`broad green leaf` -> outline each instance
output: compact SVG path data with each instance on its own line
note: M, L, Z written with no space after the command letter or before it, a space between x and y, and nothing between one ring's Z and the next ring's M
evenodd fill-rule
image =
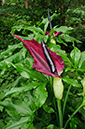
M26 95L25 97L23 93L23 96L22 96L24 100L23 101L19 99L15 100L13 104L13 102L12 98L7 98L2 101L0 101L0 106L3 106L8 114L10 115L8 116L12 116L14 117L18 115L23 116L29 115L27 116L29 116L33 114L33 112L34 112L40 107L44 104L47 98L47 92L45 87L46 85L46 83L42 84L41 82L37 88L36 89L36 85L32 91L28 91L25 95Z
M18 103L15 104L13 103L11 98L8 98L4 100L5 101L0 102L0 106L1 105L5 107L5 109L10 116L14 116L14 117L18 115L23 116L30 116L33 112L29 106L28 103L24 102L25 101L20 101L20 103L17 99Z
M67 56L66 52L65 51L61 49L60 45L56 45L52 43L48 43L48 46L51 51L55 51L58 55L58 53L62 55Z
M28 78L37 79L41 81L44 81L45 83L46 79L43 75L42 73L41 75L41 73L34 70L29 70L27 67L20 63L16 64L15 66L17 70L23 77Z
M37 129L32 125L34 124L30 123L28 125L28 129Z
M35 81L33 82L31 82L26 85L25 86L12 88L7 92L6 93L4 97L8 96L8 95L16 93L17 91L18 93L18 94L23 91L25 91L32 90L32 89L37 87L40 83ZM17 94L15 94L15 95L16 95Z
M41 83L39 86L32 91L27 92L27 94L25 98L24 99L25 102L29 104L28 105L32 111L33 112L34 112L44 104L47 98L47 92L45 87L46 85L46 83Z
M43 107L44 110L49 113L54 113L55 111L54 110L50 105L44 104Z
M81 81L81 82L83 86L83 105L85 105L85 75L84 77Z
M73 37L69 36L71 35L65 34L64 35L60 35L61 38L66 42L70 42L74 43L74 41L78 43L82 43L82 42Z
M34 33L38 32L39 33L43 34L44 33L42 29L40 27L30 26L29 27L25 27L22 29L26 29L32 31Z
M72 59L75 66L73 67L78 67L79 59L80 59L81 53L79 49L75 47L71 52L70 55Z
M42 29L40 27L30 26L26 26L21 25L17 26L13 26L12 29L11 34L12 32L12 34L16 31L14 30L21 31L22 28L24 31L28 30L33 32L33 33L37 32L43 34L44 33Z
M65 76L63 77L63 81L67 83L68 84L70 84L75 87L81 87L81 83L80 85L77 80L72 78L69 78L68 74L67 76Z
M21 117L21 119L16 121L12 120L11 119L9 123L8 121L8 124L2 129L20 129L18 128L23 129L22 127L26 124L28 123L30 117L23 116L25 117Z
M71 118L70 127L70 129L77 129L77 126L76 126L74 118Z
M24 59L27 51L24 47L23 49L22 49L17 53L4 60L0 62L0 69L4 71L8 69L9 66L10 68L10 63L7 62L10 62L17 63L23 59Z
M42 128L45 129L63 129L65 128L61 128L54 126L56 125L50 124L49 126Z
M49 23L48 18L44 18L40 24L39 26L43 24L44 24L44 34L46 31ZM51 21L56 17L60 15L55 13L54 13L51 17L50 15Z
M61 44L61 43L65 45L66 47L67 45L63 40L60 35L57 37L55 37L56 42Z
M10 88L17 87L23 79L23 77L21 76L19 77L12 83L10 83L4 87L0 87L1 95L0 93L0 98L1 100L4 99L4 98L7 92L8 93L9 92L9 88L12 89Z
M32 40L34 38L34 34L33 33L28 35L28 39L26 40ZM24 39L23 37L22 39Z
M19 25L17 26L13 26L11 30L11 34L13 35L17 29L17 31L21 31L22 28L23 30L23 25Z
M42 35L38 33L36 33L34 39L39 43L41 43L41 39L42 37L44 41L47 42L48 38L48 35Z
M73 30L73 28L72 27L63 26L53 29L58 32L67 33L69 31Z
M0 59L4 59L10 56L11 54L12 56L12 52L13 53L15 49L20 48L23 46L22 43L19 43L19 44L8 46L8 49L1 53L0 55Z
M22 102L23 103L18 104L20 103L16 104L12 104L14 108L15 108L19 115L20 114L22 116L28 116L32 114L33 112L29 106L28 103Z
M33 93L35 97L36 98L34 98L36 106L39 107L40 107L44 104L46 100L48 95L45 87L46 85L46 83L43 83L45 84L41 84L37 89L36 87L36 91L35 89Z
M3 106L0 106L0 111L2 112L4 108Z
M12 99L11 98L7 98L3 101L0 101L0 105L4 107L5 109L5 110L9 116L13 116L14 117L18 115L18 113L14 107L12 101Z
M83 69L85 72L85 51L81 53L81 55L79 63L79 68Z
M28 56L24 59L24 64L26 64L26 66L30 69L32 69L32 67L34 60L32 57Z

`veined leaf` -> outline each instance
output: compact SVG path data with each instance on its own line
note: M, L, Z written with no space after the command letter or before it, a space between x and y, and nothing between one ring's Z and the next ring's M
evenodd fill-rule
M49 126L42 128L45 129L63 129L65 128L61 128L54 126L56 125L50 124Z
M81 81L81 82L83 86L83 103L81 104L85 105L85 75L84 77Z
M38 80L43 81L44 81L45 83L46 79L43 74L42 74L39 72L33 70L29 70L27 67L20 63L16 64L15 65L15 66L17 70L23 77L27 78L38 79Z
M0 106L1 104L4 108L5 106L5 109L9 115L14 117L18 115L23 116L30 116L33 112L35 109L34 107L34 110L31 110L31 109L28 104L29 103L27 103L23 101L18 102L20 101L18 100L17 99L18 103L13 104L15 103L13 103L11 98L6 98L4 101L0 102Z
M54 29L55 31L64 33L68 33L69 29L70 31L74 29L72 27L62 26L61 27L55 28Z
M82 43L82 42L73 37L69 36L71 35L65 34L62 36L61 34L60 37L66 42L70 42L74 43L74 41L78 43Z
M31 31L34 33L37 32L43 34L44 34L43 30L39 27L31 26L27 27L25 27L23 28Z
M10 67L10 63L7 62L12 62L16 63L23 59L24 57L25 59L25 55L27 50L24 48L22 49L17 53L4 60L0 62L0 69L4 71L5 71L9 68L7 67Z
M45 84L41 84L38 88L35 89L33 93L35 97L35 99L34 97L35 103L37 107L41 107L45 102L47 98L48 95L45 87L46 85L46 83L43 83Z
M69 84L70 84L75 87L81 87L81 83L80 85L77 80L70 78L69 77L68 75L63 77L63 81Z
M10 120L10 122L2 129L17 129L21 128L22 129L23 126L28 123L30 117L21 117L21 119L17 121Z
M79 49L75 47L71 52L70 55L72 59L75 66L76 67L78 67L79 61L81 54L80 50Z
M85 72L85 51L81 53L81 56L79 62L79 68L83 69Z
M40 27L30 26L24 26L18 25L20 26L13 26L12 29L11 33L13 34L15 30L20 31L22 28L24 31L28 30L33 32L33 33L37 32L43 34L44 33L42 29Z
M0 59L4 59L10 56L11 54L12 56L12 54L15 49L23 47L22 43L18 43L20 44L16 44L14 45L8 46L8 49L0 54Z
M48 18L44 18L42 22L41 22L39 26L43 24L44 24L44 35L46 31L48 26L49 22ZM56 17L60 15L55 13L54 13L51 17L50 15L51 21Z
M17 92L19 93L23 91L25 91L32 90L32 89L37 87L37 86L41 84L42 83L36 82L30 82L32 83L28 83L27 85L21 87L17 87L11 88L11 91L10 89L7 93L6 91L5 97L11 94L13 94Z
M40 33L36 33L34 38L37 42L41 43L41 39L42 37L44 41L47 42L48 38L48 35L41 35Z

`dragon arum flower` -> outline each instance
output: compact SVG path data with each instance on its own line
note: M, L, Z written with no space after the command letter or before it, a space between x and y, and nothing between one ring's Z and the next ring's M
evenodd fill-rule
M30 54L34 59L35 60L32 67L36 69L38 71L42 73L46 74L50 76L62 78L60 76L63 71L64 65L65 65L63 60L62 60L61 56L58 55L54 52L50 52L52 51L48 48L47 48L46 44L45 46L54 64L56 69L54 73L52 72L46 59L46 57L44 53L44 51L42 45L43 44L40 44L35 40L34 39L30 40L25 40L20 37L19 36L14 34L13 36L17 38L22 41L22 42L25 47L29 52Z

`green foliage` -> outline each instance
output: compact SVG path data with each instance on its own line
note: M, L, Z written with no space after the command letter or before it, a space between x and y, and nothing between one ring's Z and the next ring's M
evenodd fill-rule
M77 47L82 49L80 50L85 50L84 47L85 49L84 41L85 43L85 6L78 6L80 7L69 9L67 10L66 14L66 18L65 22L66 20L66 25L69 26L75 27L74 28L74 29L71 34L72 36L79 40L83 42L83 45L79 44L77 44Z
M85 22L85 13L84 9L85 11L85 6L81 6L77 8L72 9L74 8L70 9L67 10L66 20L66 24L70 26L75 26L79 24L84 24ZM70 15L70 19L69 17Z
M85 79L84 75L85 71L85 51L82 51L74 46L82 42L70 36L71 32L73 32L73 28L65 26L54 26L50 32L50 36L44 34L48 28L49 23L47 18L45 18L41 21L36 21L36 17L32 19L37 22L36 24L32 23L29 16L16 14L12 13L15 15L10 14L9 18L4 17L0 21L4 27L0 26L2 32L1 37L2 35L1 47L2 51L0 54L0 81L1 85L0 90L0 127L3 129L40 129L63 129L67 128L78 129L84 129L85 127L84 123L85 119L85 107L83 107L85 104L85 87L84 85ZM34 38L36 40L41 44L41 37L43 37L44 41L50 49L52 51L61 56L65 63L65 67L62 75L62 79L64 86L64 90L62 102L62 106L64 127L59 127L59 122L57 109L56 102L53 91L52 84L53 77L51 77L36 71L32 66L34 61L27 50L25 49L20 41L15 39L9 33L11 29L11 34L16 34L21 35L22 38L30 40ZM52 37L53 31L62 32L62 34L56 37ZM52 21L57 16L55 13L50 17ZM56 44L51 43L53 38L56 42ZM6 40L3 46L4 37ZM67 49L69 49L69 53L66 53ZM61 49L63 45L63 50ZM70 121L70 124L67 123ZM6 23L6 19L8 19L7 21ZM4 15L4 10L3 13ZM17 17L17 22L16 20ZM65 45L65 50L64 48ZM69 114L69 119L68 117ZM80 118L81 115L81 120Z

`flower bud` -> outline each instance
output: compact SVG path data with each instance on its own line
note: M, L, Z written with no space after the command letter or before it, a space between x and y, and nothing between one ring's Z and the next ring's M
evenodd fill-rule
M53 80L53 88L55 97L60 100L62 99L63 95L64 85L63 87L62 79L57 77L58 78L54 77Z
M52 38L50 42L54 44L56 44L56 41L53 39Z

